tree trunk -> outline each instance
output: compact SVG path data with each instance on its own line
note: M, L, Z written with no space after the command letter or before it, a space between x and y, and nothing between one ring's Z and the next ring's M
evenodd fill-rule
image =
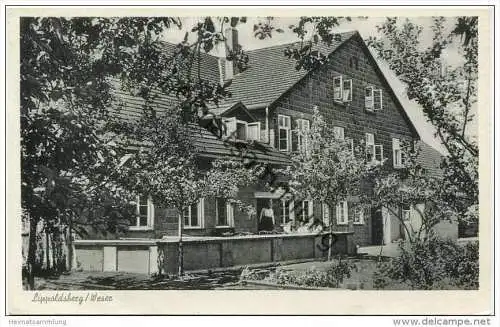
M29 237L29 241L27 261L27 274L28 290L35 290L35 280L34 271L35 267L36 249L37 246L36 241L36 236L38 220L30 216L29 223L30 228Z
M45 233L45 248L46 266L46 273L49 273L51 268L51 267L50 260L51 262L50 253L50 246L51 246L49 229L46 226Z
M178 229L178 234L179 238L178 245L178 277L182 277L184 271L183 262L183 244L182 240L183 232L183 218L181 213L179 213L178 218L179 216Z
M330 227L329 244L328 249L328 253L327 260L330 261L332 256L333 239L333 232L332 227Z
M69 218L68 223L67 239L66 241L68 258L67 259L67 270L70 271L74 269L73 264L73 259L74 255L73 250L73 242L72 237L73 239L72 232L72 220L73 219Z

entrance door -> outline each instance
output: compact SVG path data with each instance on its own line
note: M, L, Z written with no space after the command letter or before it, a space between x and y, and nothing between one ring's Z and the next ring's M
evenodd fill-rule
M379 208L372 208L371 217L372 215L372 245L383 245L383 219L382 210Z

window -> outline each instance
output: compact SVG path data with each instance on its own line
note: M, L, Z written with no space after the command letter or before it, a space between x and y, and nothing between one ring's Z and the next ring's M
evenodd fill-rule
M149 229L153 228L154 220L154 207L151 198L147 196L137 196L136 203L136 215L135 224L131 225L129 229L139 229L137 230L144 229Z
M364 224L365 208L361 206L358 206L355 210L354 216L353 219L353 223L356 224L360 225Z
M217 227L233 227L234 225L234 205L230 203L225 199L221 198L217 198L215 199L216 205L216 217Z
M330 226L330 209L328 204L326 203L322 203L322 220L325 226Z
M381 163L383 160L383 145L379 144L375 144L374 135L375 134L370 133L366 133L366 158L367 162L377 163Z
M247 122L239 120L238 120L234 117L230 117L232 118L226 118L224 119L224 123L226 127L225 130L225 136L236 140L247 140L248 130L248 126Z
M333 127L334 137L338 140L344 140L344 128L342 127L335 126Z
M338 100L338 101L342 100L342 86L343 88L342 76L336 76L333 81L334 87L334 91L333 96L334 94L334 100Z
M343 81L342 98L343 102L348 102L352 101L352 81L350 78L349 80L345 80Z
M260 135L261 127L260 122L254 122L252 123L248 123L247 126L247 133L248 131L247 139L250 140L260 141Z
M310 124L309 120L303 119L297 119L296 122L296 129L292 131L292 151L306 151L307 149L307 139L306 134L309 130L310 128Z
M278 115L279 138L278 143L279 141L279 150L282 151L289 151L290 149L290 137L291 121L290 116L280 115Z
M340 225L344 225L348 224L348 205L347 201L341 201L336 207L336 214L337 224Z
M294 220L293 209L293 201L289 200L281 200L280 206L279 209L279 220L281 224L285 224L289 222Z
M401 219L404 221L409 221L411 216L410 215L411 209L410 205L404 204L402 204L401 207Z
M350 79L346 80L348 79L343 80L343 76L342 75L334 77L333 82L333 97L335 101L348 102L352 101L352 80Z
M305 200L300 202L298 210L297 218L302 221L307 221L313 214L313 202L310 200Z
M382 90L380 89L375 89L371 86L365 88L365 110L370 111L379 111L383 109Z
M394 168L403 168L405 164L405 155L403 150L401 146L401 142L399 138L394 138L392 139L393 153L393 164Z
M366 139L366 160L367 162L371 162L374 161L375 147L374 134L370 133L366 133L365 135Z
M184 222L184 226L187 228L201 228L203 227L204 217L204 199L200 199L197 204L194 204L184 209L183 216Z
M354 155L354 142L352 138L347 138L346 141L348 145L350 152L350 153Z

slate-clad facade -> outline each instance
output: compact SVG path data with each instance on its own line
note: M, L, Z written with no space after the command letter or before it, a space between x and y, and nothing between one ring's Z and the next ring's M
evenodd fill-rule
M405 140L419 140L419 136L405 111L412 108L403 108L359 34L355 31L341 34L327 50L331 56L327 64L311 71L295 70L295 60L285 58L283 52L288 45L277 46L249 51L249 66L247 70L239 72L219 58L203 54L204 70L209 79L224 80L224 76L232 76L231 92L233 97L213 110L240 138L249 140L251 157L274 166L283 166L289 163L289 153L300 141L293 132L299 128L307 128L310 124L314 107L318 108L328 123L333 125L344 138L350 138L356 147L363 142L373 143L373 158L380 156L388 159L385 164L392 166L399 162L398 142ZM403 229L398 220L387 212L374 209L363 213L354 212L348 203L337 208L328 208L323 204L313 199L293 204L300 210L291 216L286 209L289 204L283 203L278 194L267 193L261 184L241 190L238 198L256 207L257 215L252 216L226 204L221 199L205 198L184 213L186 235L196 236L207 235L221 235L224 231L258 233L258 214L267 201L271 198L276 219L276 228L280 228L284 220L300 218L302 214L320 219L332 219L335 223L335 229L341 231L354 231L353 242L359 246L386 243L404 237ZM125 237L161 238L166 235L176 235L178 215L175 210L157 208L145 198L139 210L147 224L130 228ZM200 170L209 166L211 160L218 158L231 158L236 152L230 142L219 139L209 132L199 127L193 127L198 135L196 143L204 162ZM424 148L422 165L433 172L438 172L439 153L421 141ZM124 117L134 115L140 107L140 101L118 90ZM168 97L159 97L158 107L175 105L175 101ZM414 212L399 207L399 212L411 221L415 220ZM229 73L223 71L229 67L233 70Z

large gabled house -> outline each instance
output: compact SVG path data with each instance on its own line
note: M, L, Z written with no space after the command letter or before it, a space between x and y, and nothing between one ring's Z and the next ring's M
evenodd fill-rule
M333 125L341 138L350 139L355 144L365 143L373 160L389 159L384 163L397 170L402 167L401 143L406 140L417 141L421 138L408 114L409 108L402 105L381 69L358 32L353 31L340 34L326 50L331 55L328 63L311 71L297 70L295 61L284 56L284 51L288 44L248 51L249 66L241 73L233 63L211 55L203 55L202 72L206 78L222 82L232 79L229 90L233 96L211 112L228 126L225 135L231 135L231 143L200 127L195 128L198 136L195 141L200 156L209 161L218 158L237 158L240 152L235 151L237 143L248 143L247 152L248 158L273 165L282 166L290 163L289 154L301 147L301 140L296 131L309 128L314 107L318 108L328 123ZM385 244L404 237L404 229L399 220L387 211L374 208L370 211L354 211L346 201L334 209L314 199L302 200L298 203L291 203L282 199L280 192L267 192L263 184L249 187L240 191L239 196L242 200L254 206L258 214L271 199L278 229L290 220L301 220L311 216L323 220L333 219L336 231L353 231L353 242L358 245ZM240 211L222 199L204 198L183 213L184 225L184 234L195 236L221 235L227 232L242 233L257 233L259 229L258 215L250 215ZM176 235L178 231L178 216L174 209L158 208L145 197L140 197L137 206L138 218L125 235L130 238L160 238L166 235ZM434 174L439 174L440 153L421 141L422 150L422 165ZM119 92L121 104L121 114L129 117L140 114L140 101L130 95ZM410 224L418 224L418 218L413 209L401 207L398 212ZM237 31L233 29L228 34L229 48L237 43ZM159 107L173 105L172 99L160 97L156 102Z

